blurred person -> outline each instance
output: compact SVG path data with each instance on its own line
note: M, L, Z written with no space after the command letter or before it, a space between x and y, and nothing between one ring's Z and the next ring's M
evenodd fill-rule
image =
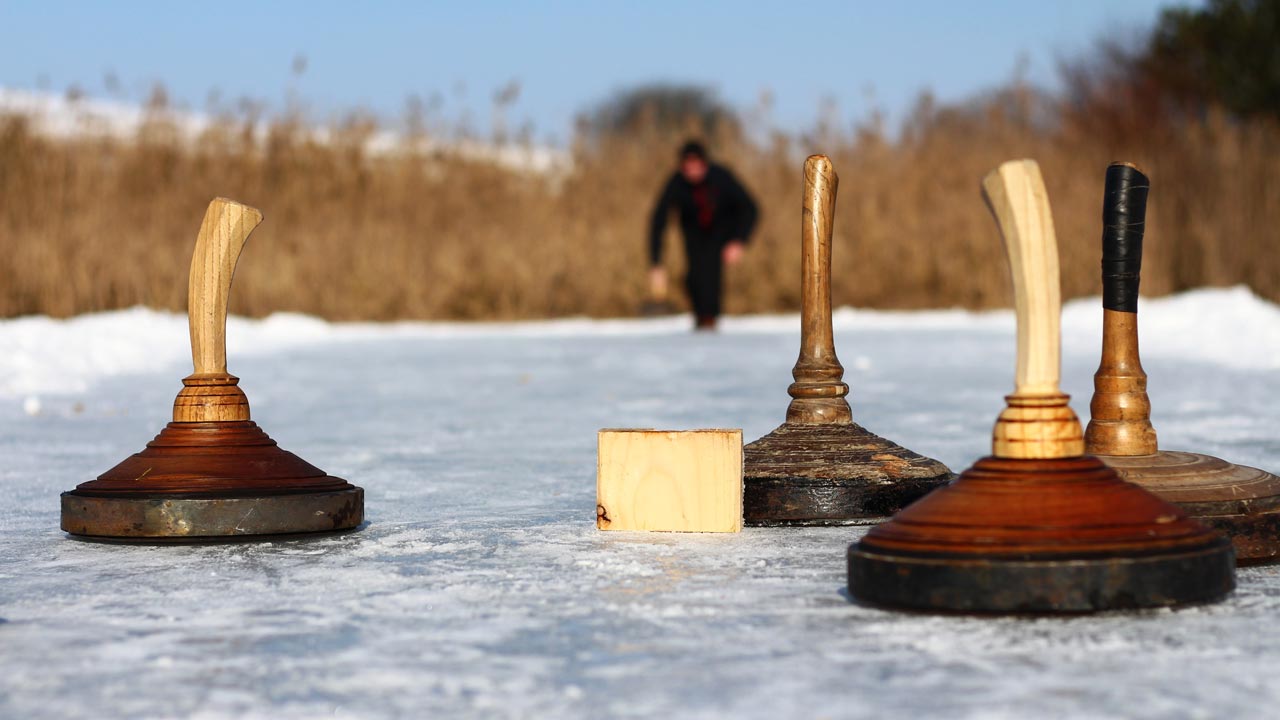
M686 285L695 318L695 328L702 330L714 330L721 311L723 265L733 265L740 261L758 218L757 205L744 187L728 169L710 161L705 147L700 142L690 141L680 148L678 167L661 191L651 216L649 246L650 256L649 284L651 298L665 299L667 287L666 271L662 264L663 234L670 211L678 209L688 268Z

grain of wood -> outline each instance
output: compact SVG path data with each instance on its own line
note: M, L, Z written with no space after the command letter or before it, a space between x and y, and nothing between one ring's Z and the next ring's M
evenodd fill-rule
M718 429L683 431L624 429L605 429L598 432L597 527L602 530L676 531L689 532L739 532L742 526L742 434L740 429Z
M1068 404L1069 397L1060 391L1060 324L1061 302L1058 253L1050 206L1038 164L1033 160L1015 160L1003 164L983 180L983 192L1004 241L1013 279L1017 324L1017 360L1014 393L1007 398L1008 406L997 421L993 435L993 452L997 457L1035 459L1068 458L1084 454L1083 428Z
M839 180L832 163L826 156L814 155L805 160L803 177L801 288L802 292L801 345L799 356L792 372L794 381L787 390L793 399L787 410L787 422L801 424L830 424L847 425L852 423L851 407L845 398L850 388L842 381L844 369L837 357L834 345L831 305L831 259L835 204Z
M227 373L225 332L230 290L237 261L250 234L264 218L258 210L224 198L215 198L208 207L197 238L190 271L188 301L188 313L194 370L196 374Z
M184 388L175 400L173 418L175 422L233 422L250 420L248 400L237 386L238 379L227 372L226 347L226 324L230 290L237 262L246 241L263 217L258 210L224 198L216 198L209 204L198 235L190 269L188 293L188 313L194 373L184 379Z
M1151 404L1147 390L1148 378L1141 364L1138 345L1137 314L1104 309L1103 346L1100 366L1094 377L1095 391L1090 404L1091 416L1085 435L1087 452L1097 455L1131 456L1150 455L1158 451L1158 436L1150 420Z

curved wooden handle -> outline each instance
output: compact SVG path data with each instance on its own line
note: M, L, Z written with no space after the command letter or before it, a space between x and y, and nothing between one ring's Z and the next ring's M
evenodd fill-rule
M195 375L227 374L225 333L230 288L238 258L249 235L264 218L257 209L223 198L215 198L208 207L199 232L190 270L188 310L192 353Z
M1051 212L1039 167L1032 159L1004 163L983 180L983 193L999 226L1009 258L1015 293L1018 352L1014 394L1006 397L1006 407L997 420L993 433L993 456L1020 459L1046 459L1076 457L1084 453L1083 432L1079 421L1069 406L1069 398L1059 390L1060 366L1060 295L1059 262Z
M852 422L851 410L845 398L849 388L842 380L844 370L837 357L834 346L831 306L831 251L838 177L828 157L814 154L805 161L803 175L802 248L801 284L802 288L801 345L799 357L792 371L794 381L788 390L793 399L787 411L787 422L806 424L847 424Z
M1150 181L1137 167L1129 163L1113 163L1106 170L1103 206L1102 269L1104 309L1133 313L1137 311L1146 207Z
M1012 272L1017 320L1017 367L1014 396L1039 396L1060 394L1060 318L1061 306L1058 252L1050 207L1038 164L1032 160L1017 160L1004 163L983 180L983 194L995 218L1004 241Z

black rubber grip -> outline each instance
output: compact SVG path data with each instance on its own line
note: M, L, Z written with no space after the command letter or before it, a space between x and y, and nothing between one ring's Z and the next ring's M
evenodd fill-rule
M1137 312L1146 206L1150 182L1142 172L1127 164L1115 163L1107 167L1103 203L1102 272L1104 308L1124 312Z

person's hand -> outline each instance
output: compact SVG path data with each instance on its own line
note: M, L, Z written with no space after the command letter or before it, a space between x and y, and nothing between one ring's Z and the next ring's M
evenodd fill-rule
M722 254L722 259L725 265L733 265L739 262L745 254L745 244L739 240L732 240L723 247Z
M648 279L650 300L663 301L667 298L668 284L666 269L662 266L654 266L649 270Z

